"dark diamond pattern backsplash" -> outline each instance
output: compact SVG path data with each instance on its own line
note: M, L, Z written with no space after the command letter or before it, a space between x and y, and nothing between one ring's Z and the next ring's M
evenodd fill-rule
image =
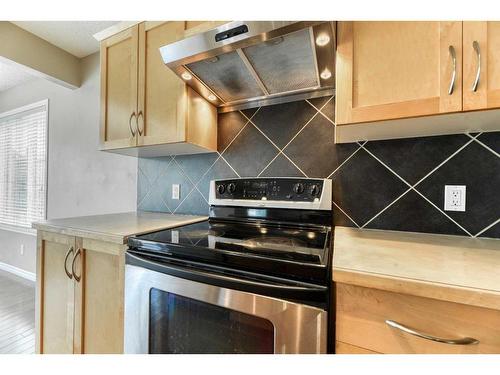
M334 145L334 98L319 98L223 114L219 115L217 153L144 159L139 159L138 176L138 210L207 215L209 180L221 178L268 176L297 176L329 178L333 179L333 196L334 224L354 227L500 238L500 136L500 132L465 134L343 144ZM467 185L466 213L444 211L444 185ZM180 200L172 200L172 184L181 184Z

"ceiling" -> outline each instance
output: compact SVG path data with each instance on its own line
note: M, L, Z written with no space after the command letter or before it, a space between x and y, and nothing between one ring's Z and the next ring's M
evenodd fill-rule
M12 23L62 49L79 58L87 56L98 51L99 47L98 41L93 38L93 34L103 30L119 22L120 21L17 21Z
M0 92L21 84L31 80L35 78L35 76L27 72L25 68L11 63L7 63L0 60Z

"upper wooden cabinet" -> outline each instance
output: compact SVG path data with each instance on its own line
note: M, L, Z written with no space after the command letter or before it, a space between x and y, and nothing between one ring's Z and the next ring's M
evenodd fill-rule
M500 108L500 22L463 22L463 58L464 70L463 93L463 110L472 110L496 108Z
M500 131L498 119L500 104L500 22L422 22L416 21L374 22L338 22L336 73L336 120L335 143L344 143L358 141L451 134L475 131ZM496 111L475 111L482 109L496 109ZM430 120L429 115L439 115Z
M185 37L187 22L142 22L101 42L101 137L102 149L130 155L150 157L166 155L217 151L217 109L181 81L163 62L159 51L160 47ZM192 28L199 28L203 26L197 24Z
M138 63L138 27L132 27L101 42L101 132L100 137L104 149L112 149L128 147L132 147L137 144L132 122L136 113L137 103Z
M338 22L338 29L336 71L336 121L337 125L461 111L462 105L462 22Z

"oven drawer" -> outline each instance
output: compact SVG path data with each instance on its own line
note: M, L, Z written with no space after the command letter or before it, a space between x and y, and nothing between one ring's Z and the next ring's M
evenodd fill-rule
M431 299L344 284L336 284L336 340L345 343L380 353L454 353L458 354L479 353L500 353L500 311ZM434 339L456 340L448 343L434 341ZM479 343L472 343L471 338L476 339ZM456 341L463 338L461 345ZM412 335L408 330L414 331Z

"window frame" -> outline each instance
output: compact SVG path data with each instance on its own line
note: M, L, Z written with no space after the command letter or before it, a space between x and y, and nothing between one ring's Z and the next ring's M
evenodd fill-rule
M43 220L47 220L48 200L48 179L49 157L49 110L50 112L49 104L49 100L48 98L30 104L19 107L0 113L0 121L4 118L37 108L44 106L46 110L45 129L45 164L43 180L44 179L45 194L44 205L43 207L44 211ZM32 235L36 236L37 231L33 228L28 228L20 226L2 223L0 221L0 230L2 230L24 234Z

